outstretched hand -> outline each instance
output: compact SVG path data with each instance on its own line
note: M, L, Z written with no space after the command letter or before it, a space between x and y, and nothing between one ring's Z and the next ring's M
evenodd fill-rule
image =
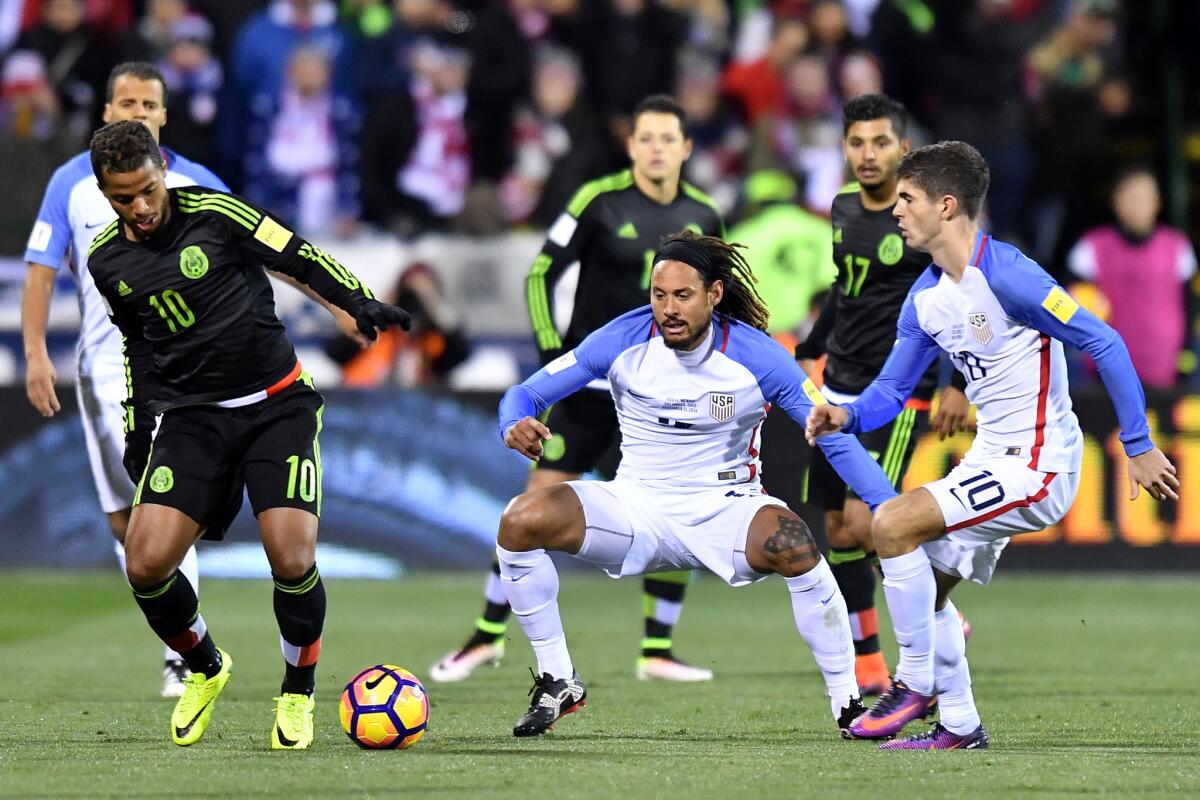
M403 330L410 330L412 323L412 317L400 307L375 300L369 300L359 308L355 315L355 319L358 329L367 339L374 341L377 337L377 331L385 331L392 325L397 325Z
M824 403L814 406L810 411L807 419L806 432L806 438L809 444L815 446L818 437L834 433L838 431L849 422L849 413L842 407L835 405Z
M1128 459L1128 472L1130 483L1130 501L1136 500L1142 486L1150 495L1157 500L1178 500L1179 481L1176 468L1157 447L1147 452Z
M551 439L552 435L549 429L542 423L533 417L526 417L508 428L504 438L506 446L519 452L526 457L534 461L539 461L543 452L543 442Z

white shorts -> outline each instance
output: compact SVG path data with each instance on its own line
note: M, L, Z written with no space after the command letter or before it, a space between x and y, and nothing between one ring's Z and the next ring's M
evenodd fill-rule
M612 481L568 481L583 506L586 529L584 546L576 556L601 567L613 578L671 570L705 568L733 586L745 585L768 576L751 568L744 557L746 535L753 518L764 506L787 507L782 501L763 493L759 485L744 484L713 488L662 490L619 478Z
M90 466L102 509L107 514L132 507L135 489L122 464L124 450L123 401L128 391L123 376L106 379L80 375L76 385L76 393L84 430Z
M1043 530L1059 522L1071 507L1078 489L1079 473L1045 473L1030 469L1023 458L997 458L983 464L959 464L945 478L925 485L939 504L948 531L944 537L924 543L923 547L934 566L940 571L985 585L990 581L1001 552L1012 535Z

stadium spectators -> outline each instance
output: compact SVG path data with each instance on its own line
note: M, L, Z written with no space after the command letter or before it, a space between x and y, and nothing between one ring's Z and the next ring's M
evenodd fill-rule
M782 17L775 20L771 33L770 44L765 54L748 61L735 60L726 68L721 87L739 105L747 125L754 125L764 116L777 112L786 102L785 70L810 44L810 32L803 20L795 17Z
M269 7L250 18L240 30L233 48L220 121L221 148L226 169L221 172L228 180L241 184L241 155L246 146L245 134L252 101L256 98L279 96L286 80L287 66L293 49L302 43L325 49L333 65L331 84L336 95L353 96L354 54L350 38L338 23L336 5L330 0L274 0Z
M43 5L40 21L24 33L18 43L18 48L37 52L44 60L48 79L55 92L65 124L79 145L83 144L93 128L99 125L105 83L109 70L114 63L111 48L87 22L85 4L80 0L49 0Z
M0 72L0 174L20 176L20 180L9 181L5 191L6 214L0 215L0 253L18 253L23 249L36 216L43 187L58 164L74 151L77 144L65 126L55 92L49 82L41 55L33 51L18 50L9 55Z
M531 102L518 108L514 133L515 156L512 167L504 179L501 190L505 216L511 222L527 221L540 228L547 227L566 205L572 194L601 168L605 146L594 116L583 98L583 76L578 58L570 51L560 48L546 48L535 59Z
M172 26L170 47L158 65L166 80L171 121L171 138L181 151L193 155L199 163L218 163L216 127L224 80L224 69L212 50L213 28L205 18L195 15L187 15L177 20Z
M1186 349L1191 335L1187 312L1193 305L1191 282L1197 271L1196 255L1185 233L1157 222L1162 203L1157 180L1150 170L1136 166L1118 176L1111 197L1115 223L1089 230L1071 250L1068 260L1070 270L1076 278L1096 285L1110 308L1109 324L1123 337L1141 382L1149 387L1167 389L1175 385L1177 374L1193 369L1191 351Z
M308 45L295 48L290 57L285 83L278 95L260 94L251 99L247 124L245 157L243 163L246 197L293 221L303 236L336 233L342 237L352 233L359 219L359 185L356 141L361 120L348 98L334 93L331 82L332 64L323 49Z

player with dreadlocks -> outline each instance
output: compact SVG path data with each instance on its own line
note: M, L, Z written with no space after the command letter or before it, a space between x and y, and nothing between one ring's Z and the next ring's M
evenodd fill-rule
M552 432L536 418L547 407L601 377L611 384L622 437L622 459L613 481L572 481L522 494L510 503L500 522L497 551L504 591L537 656L538 666L529 711L514 725L515 736L536 736L585 703L587 692L571 660L557 604L559 578L547 551L564 551L601 567L612 577L704 567L736 587L779 573L788 585L796 626L813 651L826 684L834 719L843 734L863 709L854 673L854 654L845 602L805 523L777 499L762 493L759 435L769 403L779 406L802 427L813 404L825 402L786 350L764 333L769 314L754 288L752 274L735 245L686 231L667 237L654 256L650 285L651 304L614 319L504 396L499 408L500 432L506 445L536 462ZM881 469L852 436L820 441L832 464L872 507L896 494Z

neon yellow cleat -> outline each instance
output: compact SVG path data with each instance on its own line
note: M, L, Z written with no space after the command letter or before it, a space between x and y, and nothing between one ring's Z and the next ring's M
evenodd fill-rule
M176 745L189 746L199 741L207 728L216 699L227 683L231 674L232 658L226 651L217 648L223 662L218 673L207 680L203 674L191 674L184 680L185 686L183 695L179 698L172 714L171 725L172 740Z
M286 693L276 698L276 721L272 731L271 743L272 749L306 749L313 740L313 713L315 702L312 696L301 694Z

